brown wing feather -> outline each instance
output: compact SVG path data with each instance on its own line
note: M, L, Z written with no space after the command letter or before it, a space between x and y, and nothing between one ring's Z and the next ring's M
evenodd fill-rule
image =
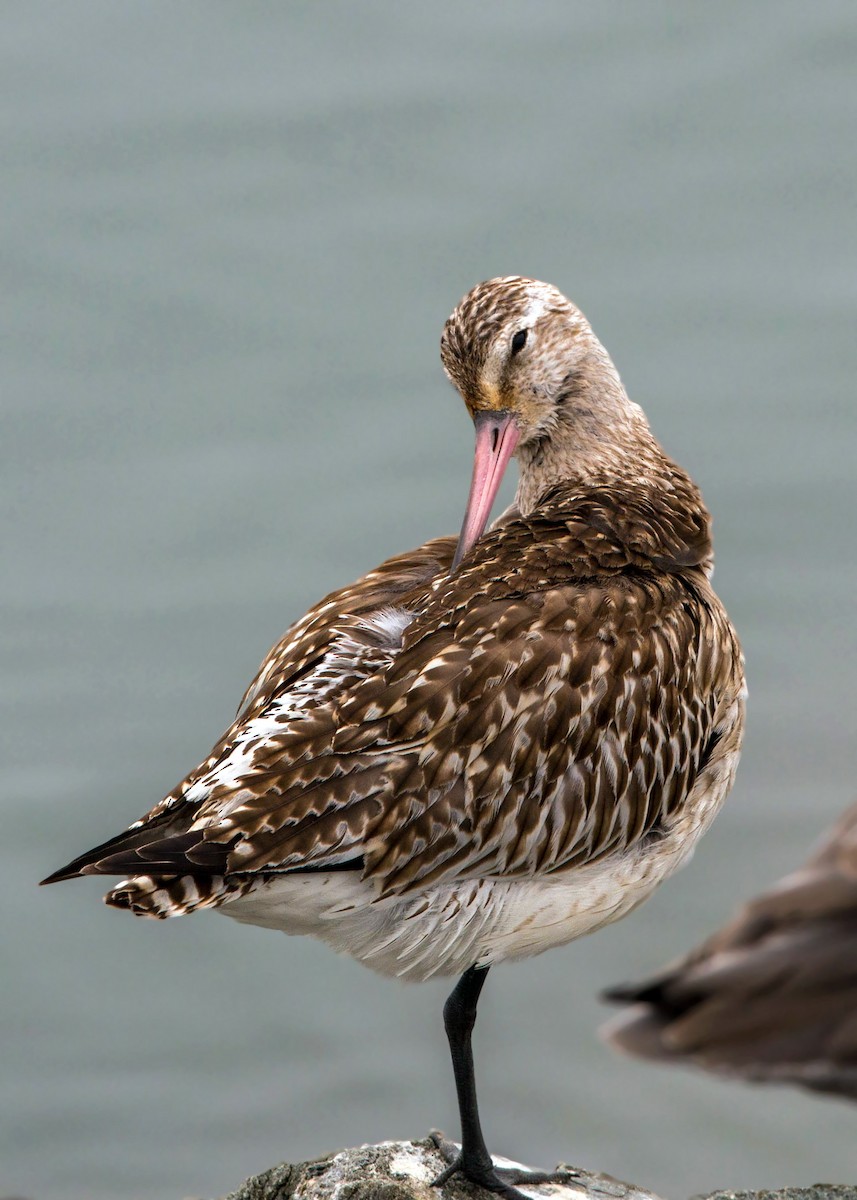
M238 710L239 716L258 711L273 695L321 657L341 630L344 619L362 617L398 603L403 596L425 587L438 573L449 570L456 543L453 537L438 537L413 550L392 557L354 583L330 593L296 622L270 650L243 696Z
M382 894L413 889L453 873L525 875L593 860L634 843L665 821L688 793L720 714L740 687L739 654L731 630L701 570L657 570L634 555L617 556L618 538L581 521L542 519L516 521L485 540L469 566L406 598L418 611L390 663L268 741L242 785L243 801L223 819L224 800L215 790L201 811L206 839L241 837L229 857L228 870L237 872L285 869L359 851Z
M742 685L738 644L705 576L711 545L678 509L674 521L632 489L624 498L614 490L577 495L559 492L530 518L515 517L484 537L453 577L446 573L454 543L444 538L394 560L318 605L274 648L248 691L239 718L201 766L149 814L155 844L142 851L134 829L133 858L143 859L233 875L339 864L361 856L381 895L417 888L450 875L529 875L591 861L638 841L671 817L687 794L720 718ZM414 615L396 645L386 642L364 622L391 603ZM117 847L108 862L89 861L88 870L118 869ZM164 834L196 835L174 842L165 858ZM177 827L161 825L164 812L173 809Z
M189 831L203 808L202 800L185 800L192 788L227 758L241 729L277 696L296 683L318 663L350 620L397 603L399 597L425 585L439 572L448 570L456 543L453 537L435 538L417 549L392 557L354 583L330 593L291 626L269 652L243 696L236 719L217 741L208 756L149 812L127 830L77 858L41 882L53 883L87 873L120 874L154 870L144 848L169 836ZM197 829L181 850L173 845L171 863L161 861L162 870L197 872L192 853L194 845L203 841L203 832ZM229 842L218 847L215 842L203 855L210 871L226 871ZM219 862L213 861L219 848Z

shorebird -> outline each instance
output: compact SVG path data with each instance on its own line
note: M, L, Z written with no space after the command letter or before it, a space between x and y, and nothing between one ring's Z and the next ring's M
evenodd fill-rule
M141 820L56 873L46 883L85 874L128 875L107 894L107 904L159 919L212 907L244 922L315 936L382 973L408 980L460 975L444 1009L463 1136L438 1184L456 1172L508 1198L519 1196L514 1179L495 1169L480 1128L471 1047L478 998L490 966L569 942L626 914L687 859L731 787L741 747L745 690L739 641L711 585L710 519L696 485L662 450L583 314L554 287L535 280L510 276L482 283L465 296L444 325L441 360L476 425L473 475L460 537L442 537L388 560L355 583L329 595L292 626L264 661L232 724L203 762ZM521 470L514 504L485 532L500 480L513 454Z
M691 1063L725 1075L760 1082L783 1082L857 1101L857 809L854 805L840 819L806 863L740 909L731 921L695 950L647 982L616 987L604 995L606 999L633 1006L603 1029L608 1042L632 1054L661 1061Z

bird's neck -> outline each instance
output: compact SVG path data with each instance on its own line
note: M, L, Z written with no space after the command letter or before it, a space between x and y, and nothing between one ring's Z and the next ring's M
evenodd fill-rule
M531 513L545 494L560 485L607 485L637 481L642 485L657 485L659 479L672 476L677 467L668 458L652 434L643 411L628 398L614 366L597 342L590 358L564 380L556 405L552 424L542 437L520 445L517 454L521 474L515 504L523 516Z
M556 411L556 419L549 436L523 444L518 453L521 472L515 507L524 518L537 511L543 502L556 517L558 497L564 494L578 518L583 517L593 503L618 539L651 561L677 567L697 567L710 575L713 565L710 518L698 488L684 470L667 456L652 434L642 410L629 401L614 369L605 372L602 365L596 380L573 380Z

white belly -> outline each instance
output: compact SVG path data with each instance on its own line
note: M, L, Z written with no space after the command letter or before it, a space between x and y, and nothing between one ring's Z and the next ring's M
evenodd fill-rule
M589 933L627 913L649 895L670 869L659 855L606 860L602 863L535 879L480 879L445 883L411 895L378 900L373 886L351 871L281 876L256 886L249 894L225 904L218 910L240 921L276 929L291 934L310 934L382 973L418 982L436 975L462 974L468 967L531 956Z
M695 843L713 819L729 789L737 762L737 747L724 746L701 775L668 834L598 862L532 878L488 878L450 880L412 894L379 899L371 882L362 880L358 870L281 875L260 883L243 896L223 903L218 910L238 920L292 934L309 934L381 973L412 981L462 973L473 966L529 957L592 932L630 912L691 856Z

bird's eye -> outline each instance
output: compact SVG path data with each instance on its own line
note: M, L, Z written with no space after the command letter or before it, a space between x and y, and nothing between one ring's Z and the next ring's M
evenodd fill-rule
M523 349L527 341L528 334L528 330L523 329L516 332L513 337L511 343L511 355L515 356Z

